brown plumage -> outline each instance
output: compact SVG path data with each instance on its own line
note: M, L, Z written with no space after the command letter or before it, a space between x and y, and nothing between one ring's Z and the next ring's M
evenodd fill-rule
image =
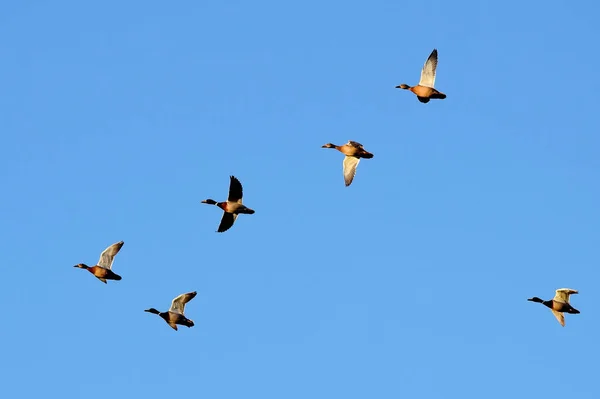
M423 67L419 84L412 87L404 83L395 87L398 88L409 90L415 94L420 102L427 103L432 99L445 99L446 95L440 92L434 88L438 58L438 54L436 49L434 49L428 58Z
M242 204L243 189L239 180L235 176L230 176L230 183L228 200L224 202L218 202L211 199L202 200L202 203L219 206L224 212L219 226L217 232L224 232L233 226L238 214L253 214L256 212Z
M337 146L331 143L328 143L322 146L322 148L333 148L346 155L343 162L343 170L345 185L349 186L352 182L356 173L356 169L360 161L360 158L368 159L373 158L373 154L365 150L362 144L350 140L348 143L341 146Z
M120 250L124 244L124 242L120 241L106 248L101 254L97 265L91 267L81 263L74 266L75 267L87 270L100 280L106 284L108 280L121 280L122 278L111 270L114 259L116 255Z
M156 314L165 320L167 324L177 331L178 330L177 325L182 325L190 328L194 326L194 321L184 316L185 305L197 295L196 291L179 295L173 299L170 309L166 312L161 312L153 308L145 310L145 312Z
M563 313L578 314L581 312L570 305L570 295L575 294L579 294L577 290L566 288L556 289L555 297L551 300L543 300L537 297L529 298L528 301L540 303L551 309L552 312L560 324L564 327L565 325L565 319Z

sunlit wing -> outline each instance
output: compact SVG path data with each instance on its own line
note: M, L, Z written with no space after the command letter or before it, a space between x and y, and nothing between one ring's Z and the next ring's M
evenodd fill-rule
M356 169L361 159L351 156L345 156L343 163L343 171L345 183L346 186L349 186L352 182L356 173Z
M186 303L187 303L196 296L197 292L195 290L194 292L190 292L188 293L182 294L173 299L171 307L169 310L170 312L177 313L183 315Z
M570 295L574 294L578 294L578 291L576 290L571 289L567 288L556 289L556 293L554 299L554 300L558 302L569 303L569 301Z
M433 88L434 86L436 75L436 71L438 60L438 54L436 49L434 49L425 63L422 70L419 85L427 87Z
M111 245L107 248L101 253L100 258L98 262L98 266L107 269L111 269L115 257L122 247L125 242L121 241Z
M553 309L551 309L552 312L560 324L564 327L565 325L565 321L564 314L561 312L556 311Z

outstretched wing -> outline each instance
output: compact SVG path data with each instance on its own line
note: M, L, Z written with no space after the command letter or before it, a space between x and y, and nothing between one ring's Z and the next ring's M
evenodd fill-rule
M110 270L114 261L114 258L120 250L125 242L121 241L111 245L107 248L101 253L100 258L98 262L98 266Z
M551 309L552 312L560 324L564 327L565 325L565 318L563 313L561 312L556 311L553 309Z
M243 191L243 190L242 186L240 182L236 177L232 176L230 176L230 185L229 190L228 201L242 203Z
M436 49L434 49L428 58L424 65L421 73L421 77L419 85L427 87L433 88L434 86L436 75L436 71L438 60L438 54Z
M172 304L169 310L171 312L183 315L184 313L185 305L197 295L196 291L192 292L191 292L179 295L179 296L173 299Z
M234 223L237 217L237 214L230 213L224 212L219 226L217 232L221 233L226 231L233 226Z
M578 291L576 290L571 289L567 288L556 289L556 295L555 293L554 301L565 303L569 304L569 298L571 294L578 294Z
M351 184L356 173L356 169L361 159L356 157L350 156L345 156L343 163L343 170L345 185L348 186Z

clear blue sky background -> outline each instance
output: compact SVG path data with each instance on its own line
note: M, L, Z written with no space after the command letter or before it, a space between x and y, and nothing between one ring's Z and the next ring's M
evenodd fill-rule
M2 136L0 229L2 274L1 391L12 398L149 398L184 397L219 399L394 398L485 398L600 397L598 370L600 324L598 250L600 217L597 52L599 6L594 2L308 1L230 1L223 2L105 1L100 4L78 1L4 1L0 11L1 62L0 131ZM199 202L204 198L225 199L231 173L243 183L246 203L257 213L241 216L229 232L216 234L222 212ZM436 85L448 98L421 105L411 93L393 88L400 83L417 84L423 63L434 47L440 52ZM193 289L199 293L185 310L197 325L174 332L157 316L142 312L149 307L167 310L174 296ZM328 142L340 144L352 138L376 156L361 162L353 185L343 186L341 153L319 147ZM105 285L73 264L95 264L102 249L119 240L126 241L113 266L124 280ZM580 290L571 300L581 315L568 315L563 329L548 309L525 300L533 295L549 299L560 286Z

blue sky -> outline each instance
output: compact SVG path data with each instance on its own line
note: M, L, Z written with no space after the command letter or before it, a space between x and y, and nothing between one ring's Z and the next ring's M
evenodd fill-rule
M231 1L223 2L105 1L101 5L77 1L11 2L1 6L0 118L2 137L0 226L2 277L0 297L4 313L0 357L3 391L11 397L111 398L186 396L216 399L375 398L536 398L569 394L582 398L598 398L598 248L600 218L597 55L596 2L488 2L307 1L296 3ZM257 213L240 216L230 232L216 234L222 212L199 202L204 198L226 199L230 174L238 177L244 186L244 202ZM417 84L423 63L434 47L440 51L436 87L449 97L421 105L411 93L393 88L400 83ZM361 162L352 187L343 187L342 154L319 147L329 141L340 145L350 139L361 142L375 157ZM142 311L149 307L167 310L174 296L194 289L199 293L185 311L197 325L174 332L160 318ZM126 241L112 268L124 279L105 285L72 265L96 262L103 248L120 240ZM549 299L560 286L580 290L571 302L582 314L568 316L563 329L545 307L525 301L531 295Z

